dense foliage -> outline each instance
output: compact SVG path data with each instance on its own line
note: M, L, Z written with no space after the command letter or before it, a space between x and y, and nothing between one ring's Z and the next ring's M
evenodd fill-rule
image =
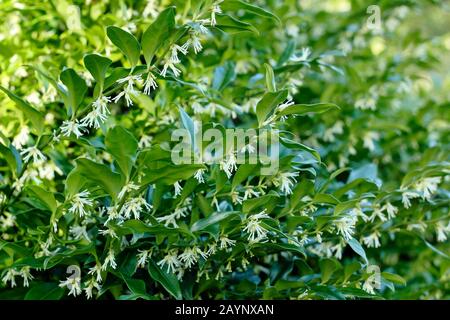
M4 299L60 299L69 297L132 299L232 299L251 298L280 299L351 299L358 298L431 299L450 298L449 195L449 114L450 98L448 4L430 1L379 1L380 27L370 28L370 1L357 0L253 1L228 0L174 1L15 1L5 0L0 3L0 276L0 297ZM197 133L209 129L268 129L280 133L279 169L269 175L262 173L263 164L237 164L237 155L256 153L253 139L242 149L226 148L222 161L175 164L170 156L177 142L170 137L177 128L185 128L201 151ZM424 21L426 14L436 19Z

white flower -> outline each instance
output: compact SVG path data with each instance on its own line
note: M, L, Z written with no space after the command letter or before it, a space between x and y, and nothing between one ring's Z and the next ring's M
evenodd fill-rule
M204 183L204 179L203 175L205 171L205 169L198 169L195 174L194 177L199 183Z
M15 147L20 150L22 147L22 146L26 145L26 144L29 139L29 130L27 126L22 126L21 130L20 131L14 138L12 143L14 146Z
M81 217L88 214L85 207L87 206L91 206L93 205L93 201L88 198L90 196L90 192L86 190L74 195L71 199L71 206L68 211L75 214L76 213Z
M11 288L12 288L16 286L15 277L16 276L18 275L18 272L11 268L7 271L2 279L2 283L3 281L4 285L7 285L7 282L11 282L10 283Z
M298 62L303 62L308 60L311 55L312 52L310 48L308 47L301 49L301 54L300 56L294 55L290 58L291 61Z
M134 190L139 190L139 186L133 183L134 182L129 182L122 188L118 195L118 199L121 200L125 195L125 194Z
M188 54L187 53L187 49L182 46L176 45L178 44L173 44L170 49L171 53L169 61L173 64L181 63L180 62L178 55L178 52L180 52L184 55Z
M85 126L84 128L83 124L79 123L78 120L65 120L61 126L61 133L65 136L67 137L73 134L78 138L82 136L83 135L83 131L85 131Z
M5 211L4 216L0 216L1 229L4 230L5 230L9 228L14 227L16 219L17 218L13 215L9 213L6 212Z
M185 248L184 252L179 256L180 262L184 263L184 267L188 269L192 267L198 260L200 253L204 258L202 251L198 248L194 246L195 247L189 248Z
M102 270L101 266L96 264L95 266L90 268L88 272L89 276L90 275L96 276L96 282L102 282L102 276L101 274Z
M379 140L380 137L378 133L377 132L369 131L370 132L366 132L363 137L363 146L369 150L373 152L375 149L375 141Z
M243 231L248 233L249 234L248 239L250 243L259 242L267 238L267 233L269 232L265 228L260 225L260 219L265 219L270 217L266 214L265 213L265 209L263 212L253 215L247 218L246 223L246 225Z
M29 281L34 279L30 272L30 268L29 266L25 266L24 268L23 266L18 274L23 278L23 285L24 287L28 287L29 285Z
M351 216L350 215L342 217L335 221L335 225L338 234L342 235L344 239L348 241L352 236L354 234L354 230L357 219L355 216Z
M368 221L373 222L377 217L383 222L387 220L384 214L383 213L384 207L380 208L380 206L378 203L374 208L372 214L368 219Z
M175 66L170 60L166 60L166 61L161 72L159 73L164 77L166 77L167 72L169 68L170 68L175 77L178 77L181 73L181 71L177 68Z
M86 230L86 226L81 226L77 225L79 226L72 226L69 228L69 232L72 236L74 238L77 240L80 240L81 238L85 238L89 243L91 241L88 235Z
M108 207L106 212L107 212L108 217L105 223L105 226L109 221L117 219L121 219L122 218L117 206L110 206L112 207Z
M64 281L60 281L60 282L59 286L63 288L63 287L67 287L70 291L69 290L69 295L73 295L74 297L80 295L82 292L80 284L81 280L81 278L79 277L71 277L73 276L69 277Z
M107 257L106 257L104 262L101 268L102 272L103 271L107 270L108 266L108 264L111 268L115 269L117 266L117 264L115 260L115 256L114 251L113 249L109 249L109 251Z
M93 278L91 278L91 279L85 282L85 288L84 288L86 296L87 299L91 299L93 295L93 289L95 288L99 291L101 288L100 284Z
M382 208L382 210L386 210L388 215L388 219L394 219L398 211L398 208L394 206L389 202L387 202Z
M235 245L236 244L236 240L232 240L225 236L221 236L219 239L220 247L220 249L226 249Z
M151 205L147 203L145 199L141 196L135 198L133 198L124 203L120 211L120 214L126 219L130 219L132 213L135 219L139 219L140 217L140 213L145 209L149 210L153 207Z
M152 250L140 250L140 249L138 250L139 254L137 256L138 261L137 262L137 267L140 268L144 268L148 260L151 256L152 254Z
M427 200L430 200L432 195L437 191L438 187L438 185L441 181L441 177L428 177L422 179L414 184L414 189L423 194L423 198Z
M144 83L144 93L148 95L150 95L150 93L152 89L155 90L158 86L156 82L156 79L152 72L148 72L147 77Z
M211 26L215 26L216 24L216 14L218 13L222 13L222 11L219 5L224 0L219 0L214 2L211 8L211 17L210 22Z
M273 182L277 187L280 186L280 191L288 195L292 194L292 188L297 181L295 177L299 176L298 172L283 172L278 174L276 178Z
M410 199L418 198L420 195L414 192L407 191L403 191L402 194L402 202L404 206L404 208L408 209L412 206L411 205Z
M162 217L158 217L156 218L158 222L164 222L164 225L167 227L171 225L176 228L178 227L176 220L186 216L187 210L185 209L176 208L174 213Z
M39 176L42 179L53 180L55 176L55 172L60 175L63 175L63 173L61 169L52 162L47 162L38 168Z
M228 178L230 178L233 172L237 170L237 161L236 156L234 151L231 151L228 155L226 161L221 161L220 164L220 169L224 171Z
M23 162L27 162L31 159L32 159L34 163L39 163L45 161L46 159L45 155L35 146L31 146L33 147L29 147L21 151L21 155L24 156L23 160L25 161Z
M181 193L183 189L179 182L180 181L176 181L174 184L175 194L174 193L174 198L180 195L181 195Z
M379 239L380 235L381 234L377 231L374 232L368 236L364 237L363 238L362 240L365 245L369 248L377 248L381 246Z
M450 222L449 222L446 227L442 221L439 221L435 226L436 233L437 235L437 241L439 242L443 242L447 240L447 233L450 233Z
M195 54L198 54L203 48L202 44L201 44L199 36L199 32L195 30L191 29L190 32L190 37L183 46L183 48L187 50L192 46L194 50Z
M93 107L92 111L85 116L81 121L82 126L93 127L97 129L101 126L99 125L104 122L107 118L108 114L110 114L108 107L108 103L111 101L109 97L104 96L100 96L92 103Z
M372 279L369 277L364 283L362 289L370 294L375 294L373 283Z
M243 200L246 201L244 200L250 199L254 197L259 197L261 193L255 190L253 186L246 186L245 188Z
M142 79L140 75L130 75L126 77L118 80L117 83L121 84L126 83L127 83L122 92L121 92L113 99L114 103L116 103L124 96L128 107L132 106L133 104L131 97L139 94L139 90L138 92L134 87L135 83L138 82L142 81Z
M160 267L167 266L167 270L170 274L170 272L174 273L179 266L180 268L181 263L179 259L178 258L177 251L175 250L171 250L164 258L157 263Z

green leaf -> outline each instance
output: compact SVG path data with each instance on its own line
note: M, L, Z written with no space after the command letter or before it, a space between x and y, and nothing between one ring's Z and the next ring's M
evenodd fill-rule
M234 81L235 77L236 77L235 70L235 66L233 62L229 61L228 61L223 65L216 68L215 67L212 86L215 90L222 91L230 82Z
M135 160L138 147L138 143L133 134L128 131L120 126L116 126L109 130L106 136L105 141L106 150L112 155L118 164L121 171L125 176L127 180L131 172L132 167Z
M240 21L226 14L216 14L216 27L230 34L244 32L251 32L259 35L259 31L252 25L248 23Z
M261 127L265 121L278 105L285 101L288 95L288 90L282 90L275 92L270 92L266 93L263 97L258 103L256 107L256 113L258 121L259 126Z
M228 212L216 212L207 217L208 218L201 219L195 222L191 227L191 231L194 232L200 231L205 229L210 226L218 223L230 218L239 218L239 213L236 211L230 211Z
M299 116L313 113L315 114L319 114L328 111L332 109L339 109L339 106L336 105L331 103L319 103L315 104L295 104L287 107L280 112L278 116L280 117L283 116L294 114Z
M0 90L7 94L8 96L17 106L23 113L25 117L25 119L31 121L32 127L36 132L39 136L44 130L44 118L43 114L30 105L30 104L7 89L1 86L0 85Z
M118 27L113 26L109 26L107 29L107 35L111 42L118 47L127 58L130 62L132 69L136 66L139 61L140 55L140 49L141 51L140 45L137 39L133 35L126 31Z
M112 60L102 56L95 54L89 54L84 57L84 63L86 68L91 74L101 89L99 90L102 91L103 87L106 73L109 67L112 63Z
M400 276L399 275L387 272L382 272L381 275L383 278L394 283L401 285L406 286L407 283L405 279L404 279Z
M265 63L264 62L265 70L266 70L265 74L266 86L268 91L271 92L276 92L276 84L275 79L274 72L272 68L269 64Z
M72 69L66 69L60 74L60 78L61 82L65 85L65 93L63 99L66 105L67 109L67 115L71 116L76 113L79 106L83 100L85 95L87 91L87 86L84 80Z
M191 117L185 112L183 108L179 107L179 111L182 123L185 129L189 131L190 138L192 145L191 147L193 147L195 153L197 150L196 140L195 129L195 125Z
M284 137L280 137L280 139L283 144L284 145L292 149L297 149L305 151L309 153L314 156L317 160L317 161L321 162L321 158L319 152L314 149L296 141Z
M368 264L368 260L365 251L361 245L356 239L352 238L350 238L347 242L353 250L355 252L362 257L366 264Z
M333 274L338 268L339 267L339 263L333 259L323 259L319 261L319 267L320 265L322 283L327 283Z
M53 213L55 213L57 209L57 203L53 193L43 189L43 188L36 186L28 186L27 189L32 195L42 201L49 210Z
M236 12L240 10L244 10L251 13L274 20L278 23L281 23L280 19L274 14L264 9L252 4L239 0L228 0L221 4L222 9L224 10Z
M167 8L160 13L157 18L146 30L143 34L141 39L141 43L145 60L149 67L155 54L158 49L162 44L167 37L175 27L175 7L172 6Z
M5 159L15 176L17 176L22 170L22 164L23 166L22 160L19 153L11 143L8 148L7 147L0 143L0 155L2 155Z
M111 197L115 198L120 191L123 184L122 181L121 175L112 171L111 169L104 165L85 158L81 158L76 160L76 172L83 176L86 180L96 184L102 187Z
M235 189L240 183L244 181L250 176L255 173L255 172L258 167L257 165L251 164L244 164L240 165L233 178L232 185L232 189Z
M47 283L42 283L32 286L23 299L28 300L59 300L63 297L64 293L64 289L60 287L57 283L51 282Z
M166 271L162 269L151 259L148 263L148 272L152 278L163 286L167 292L171 294L175 299L180 300L182 299L182 295L179 282L176 275L167 273Z

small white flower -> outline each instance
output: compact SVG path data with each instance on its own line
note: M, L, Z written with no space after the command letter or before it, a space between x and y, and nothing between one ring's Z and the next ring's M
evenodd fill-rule
M33 147L29 147L21 151L21 155L24 156L23 160L25 161L23 162L27 162L31 159L32 159L34 163L39 163L45 161L46 159L45 155L35 146L31 146Z
M375 150L375 141L378 141L380 137L378 133L377 132L369 131L370 132L366 132L363 136L363 146L372 152Z
M81 217L88 214L85 207L87 206L91 206L93 205L93 201L89 199L90 193L89 191L85 190L75 195L71 198L71 206L68 211L75 214L76 213Z
M222 11L219 5L224 0L219 0L214 2L211 8L211 15L210 22L211 26L215 26L217 22L216 21L216 14L218 13L222 13Z
M450 233L450 222L449 222L446 227L442 221L439 221L435 226L435 228L437 236L437 241L439 242L443 242L447 240L447 234Z
M430 200L432 195L437 191L438 187L438 185L441 181L441 177L428 177L420 180L414 184L414 189L423 194L423 198L429 201Z
M99 283L93 278L91 278L91 279L85 282L85 288L84 288L86 296L87 299L91 299L93 296L93 289L96 288L99 292L101 288L101 287Z
M72 226L69 228L69 232L72 236L74 239L79 240L83 238L84 238L89 242L91 241L88 235L86 230L86 226L82 226L76 225L77 226Z
M73 295L75 297L81 294L82 292L80 284L81 280L81 278L79 277L69 277L64 281L60 281L60 282L59 286L63 288L63 287L67 287L69 290L69 295Z
M205 171L205 169L198 169L195 174L194 177L199 183L204 183L204 179L203 175Z
M221 236L219 239L220 247L220 249L226 249L235 245L236 244L236 240L232 240L225 236Z
M303 62L308 60L312 53L311 49L308 47L301 49L301 53L300 56L294 55L290 58L291 61L298 62Z
M83 131L85 131L85 126L84 128L83 124L79 123L78 120L65 120L61 126L61 132L64 136L68 137L72 134L73 134L78 138L82 136L83 135Z
M387 220L383 212L384 208L383 206L381 209L379 204L378 204L376 205L375 205L371 216L367 219L369 220L367 221L374 222L377 217L383 222Z
M175 191L174 198L175 198L180 195L181 195L183 189L179 182L180 181L176 181L174 184L174 189L175 189L174 193Z
M133 183L134 182L129 182L122 188L118 195L118 199L121 200L125 195L125 194L134 190L139 190L139 186Z
M137 256L138 261L137 262L137 267L140 268L144 268L148 260L151 256L152 255L152 251L151 249L149 250L138 250L139 254Z
M138 92L134 87L135 83L138 83L142 81L142 79L140 75L130 75L126 77L118 80L117 83L121 84L126 83L127 83L125 86L123 91L121 92L113 99L114 103L116 103L123 97L125 97L127 107L129 107L133 105L133 103L131 99L131 96L135 96L139 94L139 90Z
M231 151L228 155L226 161L221 161L220 164L220 169L224 171L228 178L230 178L231 177L233 172L237 170L237 161L236 156L234 151Z
M292 194L292 188L297 181L295 177L296 177L300 174L297 172L282 172L278 174L276 178L273 182L275 186L280 187L280 191L288 195Z
M95 275L96 279L96 282L100 283L101 281L102 283L102 274L101 276L102 269L100 265L96 264L96 265L90 268L88 272L89 275Z
M373 233L368 236L364 237L363 238L362 240L365 245L369 248L377 248L381 246L379 239L380 235L381 234L377 231L374 231Z
M181 73L181 71L177 68L176 67L170 60L167 60L163 66L163 68L161 72L159 73L164 77L166 77L167 72L169 68L170 68L175 77L178 77Z
M394 206L389 202L388 202L383 206L382 210L386 210L388 215L388 219L394 219L398 211L398 208Z
M420 195L414 192L407 191L403 191L402 194L402 202L404 206L404 208L408 209L412 206L411 205L410 199L418 198Z
M178 258L177 251L175 250L170 250L164 258L157 263L160 267L167 266L167 270L170 274L170 272L175 273L176 269L182 264Z
M261 240L265 240L267 237L268 230L261 226L260 221L261 219L265 219L270 217L266 214L265 213L265 209L263 212L253 215L247 218L246 223L246 225L243 231L248 233L249 234L248 239L250 243L260 242Z
M101 268L102 272L103 271L107 270L108 266L108 264L111 268L116 269L117 265L117 264L115 260L115 254L113 249L110 249L106 258Z
M340 218L334 222L338 234L342 235L344 239L348 241L352 236L353 235L355 230L354 231L355 225L357 220L355 216L348 215Z
M18 274L23 278L23 285L24 287L28 287L29 285L29 281L34 279L30 272L30 267L26 266L24 268L23 266Z
M23 125L20 131L14 138L12 143L18 150L22 149L22 146L26 145L27 141L28 141L30 136L29 133L30 133L28 127Z
M179 52L180 52L184 55L188 54L187 53L187 49L183 47L176 44L173 44L170 49L171 53L169 62L170 61L172 64L176 64L182 62L179 60L178 53Z
M150 96L151 90L155 90L158 86L156 82L156 78L153 74L152 72L148 72L147 77L144 83L144 93Z
M120 211L120 214L126 219L130 219L132 213L135 219L139 219L140 217L140 213L145 209L149 210L152 209L152 206L146 202L146 201L142 196L138 196L140 197L133 198L124 203Z
M200 249L196 247L191 247L193 248L185 248L185 249L182 254L178 257L183 264L184 262L184 267L188 269L192 267L198 260L199 256L199 249L201 253Z
M16 271L12 268L7 271L2 279L2 283L3 281L4 285L8 285L7 284L9 281L10 283L11 288L12 288L16 286L15 277L16 276L18 275L17 271Z

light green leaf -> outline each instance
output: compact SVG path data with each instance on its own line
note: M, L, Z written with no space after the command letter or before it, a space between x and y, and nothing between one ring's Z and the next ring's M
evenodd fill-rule
M25 119L30 121L34 130L35 130L38 135L42 134L44 130L44 118L43 114L30 105L30 104L7 89L1 86L0 85L0 90L7 94L10 99L12 100L23 113L25 117Z
M126 56L130 63L132 68L136 66L139 61L141 48L139 43L137 39L133 35L126 31L118 27L113 26L109 26L107 29L107 35L111 42L117 46L122 52Z
M182 299L182 295L179 282L176 275L169 273L165 270L160 268L152 259L148 263L148 271L151 277L165 288L167 292L171 294L175 299L180 300Z
M72 69L66 69L60 74L60 78L61 82L65 85L65 93L63 99L66 105L67 109L67 115L71 116L76 113L79 106L83 100L85 95L87 91L87 86L84 80Z
M175 27L175 7L172 6L167 8L160 13L157 18L145 31L142 36L141 43L145 60L147 65L151 65L153 57L158 49L166 39L167 37Z
M128 178L131 172L132 167L135 160L138 147L138 143L133 134L128 131L120 126L116 126L109 130L106 136L105 141L106 150L113 156L117 163L122 173Z

